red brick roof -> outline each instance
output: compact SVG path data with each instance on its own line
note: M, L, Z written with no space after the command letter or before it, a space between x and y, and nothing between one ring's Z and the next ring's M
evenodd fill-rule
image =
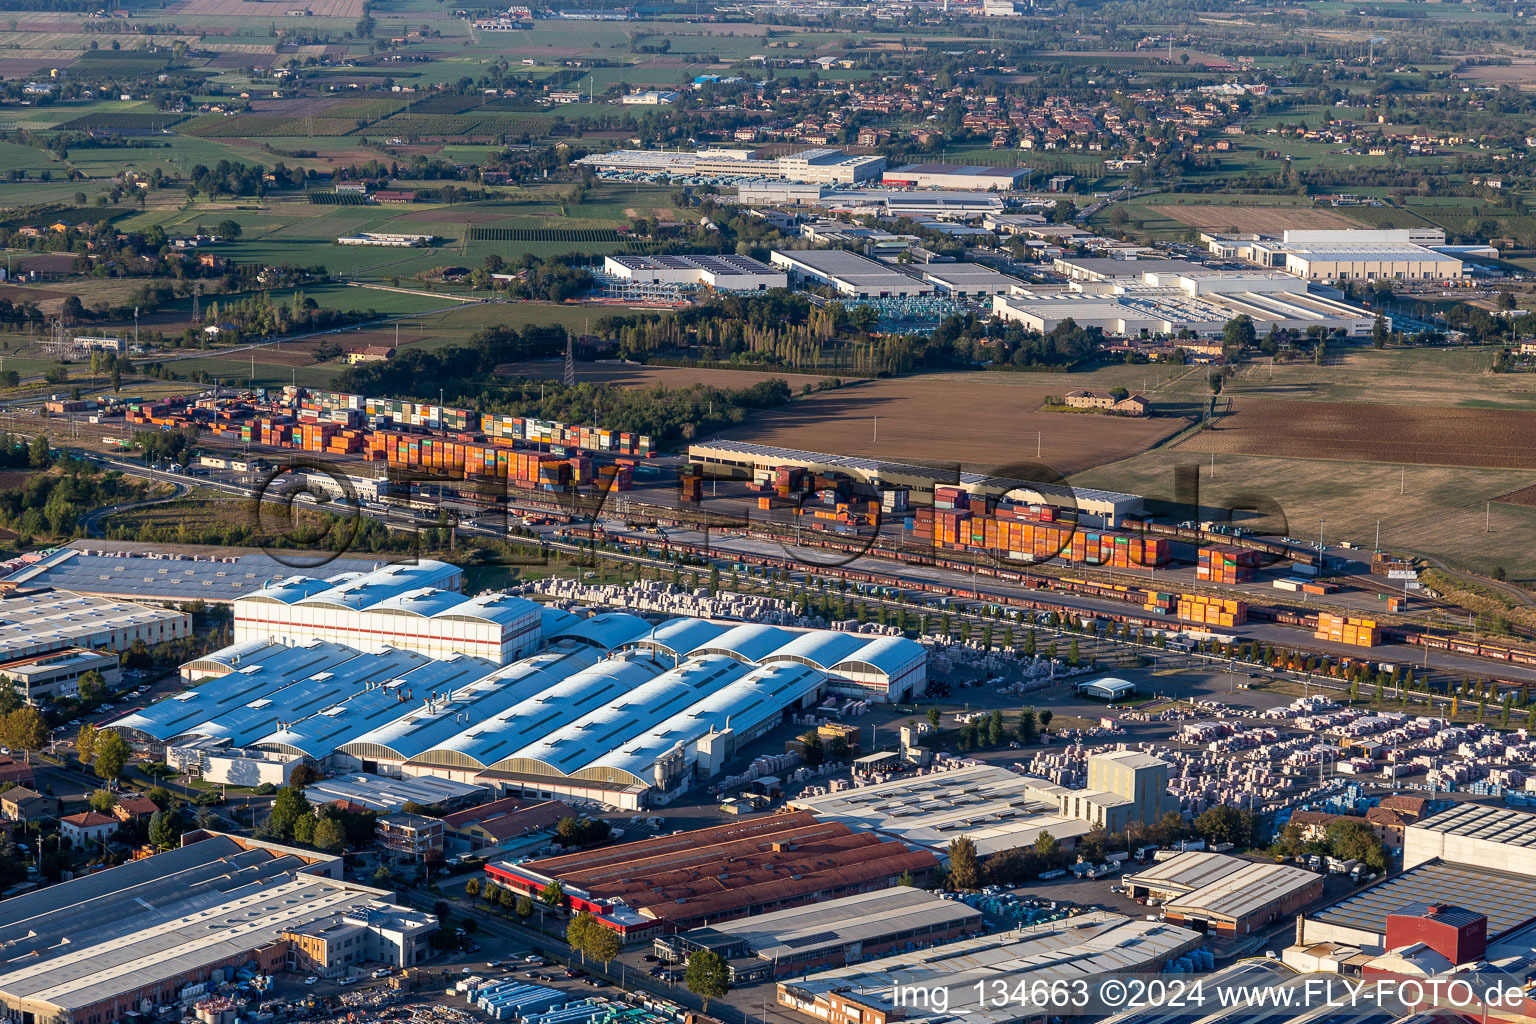
M34 777L31 765L8 757L0 758L0 784L7 782L15 782L21 785L31 786Z
M1380 807L1418 817L1422 817L1427 811L1429 802L1426 798L1400 795L1394 795L1382 798L1379 805Z
M64 817L59 820L63 823L67 823L82 828L89 828L104 825L117 825L117 819L94 811L86 811Z
M160 810L159 806L146 796L135 794L126 794L119 798L114 810L119 810L128 817L139 817L153 814Z
M835 823L820 823L808 812L790 812L604 848L526 862L518 868L560 880L565 886L585 891L596 900L620 899L633 910L679 926L706 918L713 921L773 908L882 888L904 872L921 875L938 866L935 855Z
M508 797L443 816L445 827L455 830L478 824L481 830L499 841L556 824L562 818L575 816L575 810L560 801L551 800L532 804L514 797Z

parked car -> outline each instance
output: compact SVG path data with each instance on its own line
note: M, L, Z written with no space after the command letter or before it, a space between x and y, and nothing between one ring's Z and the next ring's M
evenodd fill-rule
M317 983L320 979L316 976L310 976L305 979L304 984L307 986L311 986Z

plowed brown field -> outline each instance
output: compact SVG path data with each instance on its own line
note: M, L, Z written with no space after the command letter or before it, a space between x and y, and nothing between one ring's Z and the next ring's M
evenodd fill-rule
M1182 450L1253 455L1513 469L1536 468L1536 449L1529 440L1536 435L1536 413L1522 411L1390 405L1358 405L1237 399L1231 415L1219 419L1217 428L1196 433L1178 445Z

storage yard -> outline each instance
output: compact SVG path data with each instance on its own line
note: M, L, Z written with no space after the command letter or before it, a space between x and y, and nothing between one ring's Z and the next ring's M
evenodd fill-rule
M998 766L963 767L857 786L812 787L789 804L828 820L845 822L942 855L955 835L965 835L973 841L979 858L1030 846L1045 832L1070 849L1076 839L1096 828L1123 832L1133 821L1147 826L1160 820L1168 765L1155 758L1123 752L1087 757L1087 788L1068 788L1037 776L1022 775Z

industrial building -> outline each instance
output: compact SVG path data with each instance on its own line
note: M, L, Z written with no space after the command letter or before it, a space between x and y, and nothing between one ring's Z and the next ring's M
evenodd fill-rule
M391 778L365 774L351 774L326 778L305 786L304 795L314 805L337 803L388 814L400 811L409 803L433 807L446 811L461 809L483 802L487 794L486 788L434 777Z
M227 605L294 574L295 568L264 553L251 553L234 556L186 556L156 550L151 553L106 551L65 547L11 573L3 582L31 588L50 588L103 599L131 601L140 604L162 604L201 601L209 605ZM327 577L345 573L366 573L379 567L381 559L356 559L340 557L324 563Z
M1309 291L1306 281L1283 273L1202 271L1167 274L1152 272L1108 283L1079 285L1075 291L1049 293L1015 289L1012 294L993 296L993 314L1046 333L1070 318L1078 327L1097 327L1110 336L1175 335L1184 330L1200 337L1220 337L1228 321L1242 314L1250 317L1260 335L1271 329L1303 331L1315 327L1356 337L1370 336L1376 313ZM1107 261L1135 265L1144 261Z
M1132 821L1150 825L1161 819L1167 799L1168 763L1137 752L1116 752L1089 757L1089 788L1074 790L996 766L981 765L902 778L821 795L794 797L787 806L812 813L822 820L842 822L945 856L950 842L959 835L971 838L981 859L1013 849L1030 847L1043 834L1048 834L1070 850L1078 837L1096 829L1122 833Z
M1463 277L1463 261L1453 256L1413 245L1372 244L1288 245L1285 254L1285 268L1287 272L1301 278L1318 281L1364 281L1388 279L1410 281L1448 280Z
M1196 262L1174 259L1139 258L1131 259L1104 257L1063 257L1055 258L1053 268L1073 282L1108 283L1123 281L1140 282L1147 273L1177 275L1208 272L1212 269Z
M89 672L99 673L108 690L115 688L120 680L121 668L118 655L81 648L65 648L59 650L0 663L0 683L9 682L25 704L36 705L41 702L78 696L79 678Z
M1006 206L997 193L980 191L943 191L921 192L884 188L826 190L811 204L828 211L862 215L923 218L948 215L968 218L978 215L1001 212ZM966 229L978 235L987 234L985 230ZM962 225L943 225L962 230Z
M845 249L773 251L770 258L774 266L785 268L791 283L800 284L807 282L834 287L841 294L856 298L874 298L931 295L935 290L934 285L903 273L888 265L846 250Z
M983 298L995 295L1006 295L1015 287L1023 288L1025 283L1016 278L1002 274L979 263L934 263L923 270L923 278L934 284L940 294L958 298Z
M1044 1017L1043 1007L1027 999L991 998L998 985L1006 992L1028 992L1037 983L1046 991L1053 982L1086 981L1109 974L1158 973L1165 965L1201 945L1205 937L1195 931L1156 921L1137 920L1106 912L1092 913L857 964L777 984L777 1003L828 1024L939 1024L959 1018L975 1024L1005 1024ZM897 1001L901 993L923 991L927 998Z
M397 778L434 777L507 795L585 800L631 809L671 799L696 780L715 776L742 747L832 691L874 700L905 700L926 692L926 649L904 638L675 618L654 626L635 616L610 612L584 618L503 595L494 596L536 609L535 653L504 664L460 654L439 658L393 646L396 635L377 634L375 653L317 638L295 645L251 639L183 665L183 677L201 684L111 723L140 741L167 745L167 759L188 770L291 774L285 762L229 759L230 751L246 750L306 759L327 769ZM409 638L420 630L416 618L395 625ZM372 610L396 603L386 596Z
M912 505L932 505L935 486L956 487L978 497L1007 496L1018 503L1047 505L1076 512L1081 522L1084 516L1096 517L1106 529L1113 529L1124 517L1142 515L1145 503L1140 496L1119 492L1022 481L971 472L945 473L937 469L862 457L830 454L741 441L717 440L688 446L689 461L701 465L707 475L752 479L757 472L788 466L823 474L842 473L875 489L903 489Z
M1404 831L1402 871L1350 894L1336 902L1298 918L1295 944L1285 951L1287 962L1309 963L1323 953L1333 960L1377 956L1388 950L1388 918L1406 906L1454 900L1456 906L1485 918L1489 956L1531 956L1536 953L1536 814L1489 805L1461 803L1409 826Z
M786 274L750 257L728 254L718 256L710 255L606 256L604 263L604 272L627 281L686 286L706 286L724 291L743 292L788 287Z
M181 847L6 900L0 940L8 955L0 966L0 1002L14 1021L59 1024L105 1024L199 995L210 980L223 981L248 964L264 974L294 968L334 977L364 959L399 967L413 966L430 954L429 940L438 925L434 916L393 905L394 894L341 881L341 859L201 830L186 834ZM300 937L344 934L349 941L309 943Z
M124 652L138 639L150 647L191 635L191 615L181 611L84 596L66 591L34 588L23 585L0 594L0 664L73 648Z
M1123 879L1135 898L1153 896L1163 901L1163 915L1167 920L1203 932L1233 936L1246 935L1296 913L1322 895L1325 877L1316 873L1288 865L1250 861L1220 853L1188 851Z
M813 148L770 160L760 160L754 150L703 150L692 153L639 150L619 150L582 157L576 162L604 172L643 174L691 175L772 179L811 184L855 184L880 177L885 165L885 157L848 154L837 148Z
M834 148L817 148L780 157L776 162L779 176L788 180L826 184L855 184L879 177L885 168L884 156L865 156L849 154Z
M1464 276L1463 253L1498 255L1486 247L1446 246L1444 229L1430 227L1402 229L1286 230L1282 235L1202 233L1201 239L1213 254L1226 259L1238 259L1268 268L1281 268L1294 275L1311 280L1431 280L1454 279Z
M498 861L487 864L486 873L494 883L534 896L552 881L559 881L573 911L587 911L631 941L650 940L660 935L887 888L907 872L919 883L930 878L939 861L933 854L836 823L816 821L809 813L781 813L614 846L517 863Z
M986 931L981 912L957 900L944 899L932 893L908 886L895 887L781 910L692 930L656 939L657 952L664 959L684 959L696 949L708 948L730 958L754 957L770 965L769 977L780 978L832 967L841 967L890 952L932 946Z
M462 571L447 563L424 560L408 565L392 565L361 575L344 574L323 580L304 576L292 576L234 602L234 642L269 640L284 644L302 644L314 639L346 645L375 653L387 648L419 652L436 659L466 654L504 664L536 649L541 639L541 610L535 602L497 592L470 598L455 592L462 587Z
M1018 167L1011 168L937 163L919 163L886 170L882 178L882 185L897 187L975 190L1012 190L1020 187L1020 183L1032 171Z

